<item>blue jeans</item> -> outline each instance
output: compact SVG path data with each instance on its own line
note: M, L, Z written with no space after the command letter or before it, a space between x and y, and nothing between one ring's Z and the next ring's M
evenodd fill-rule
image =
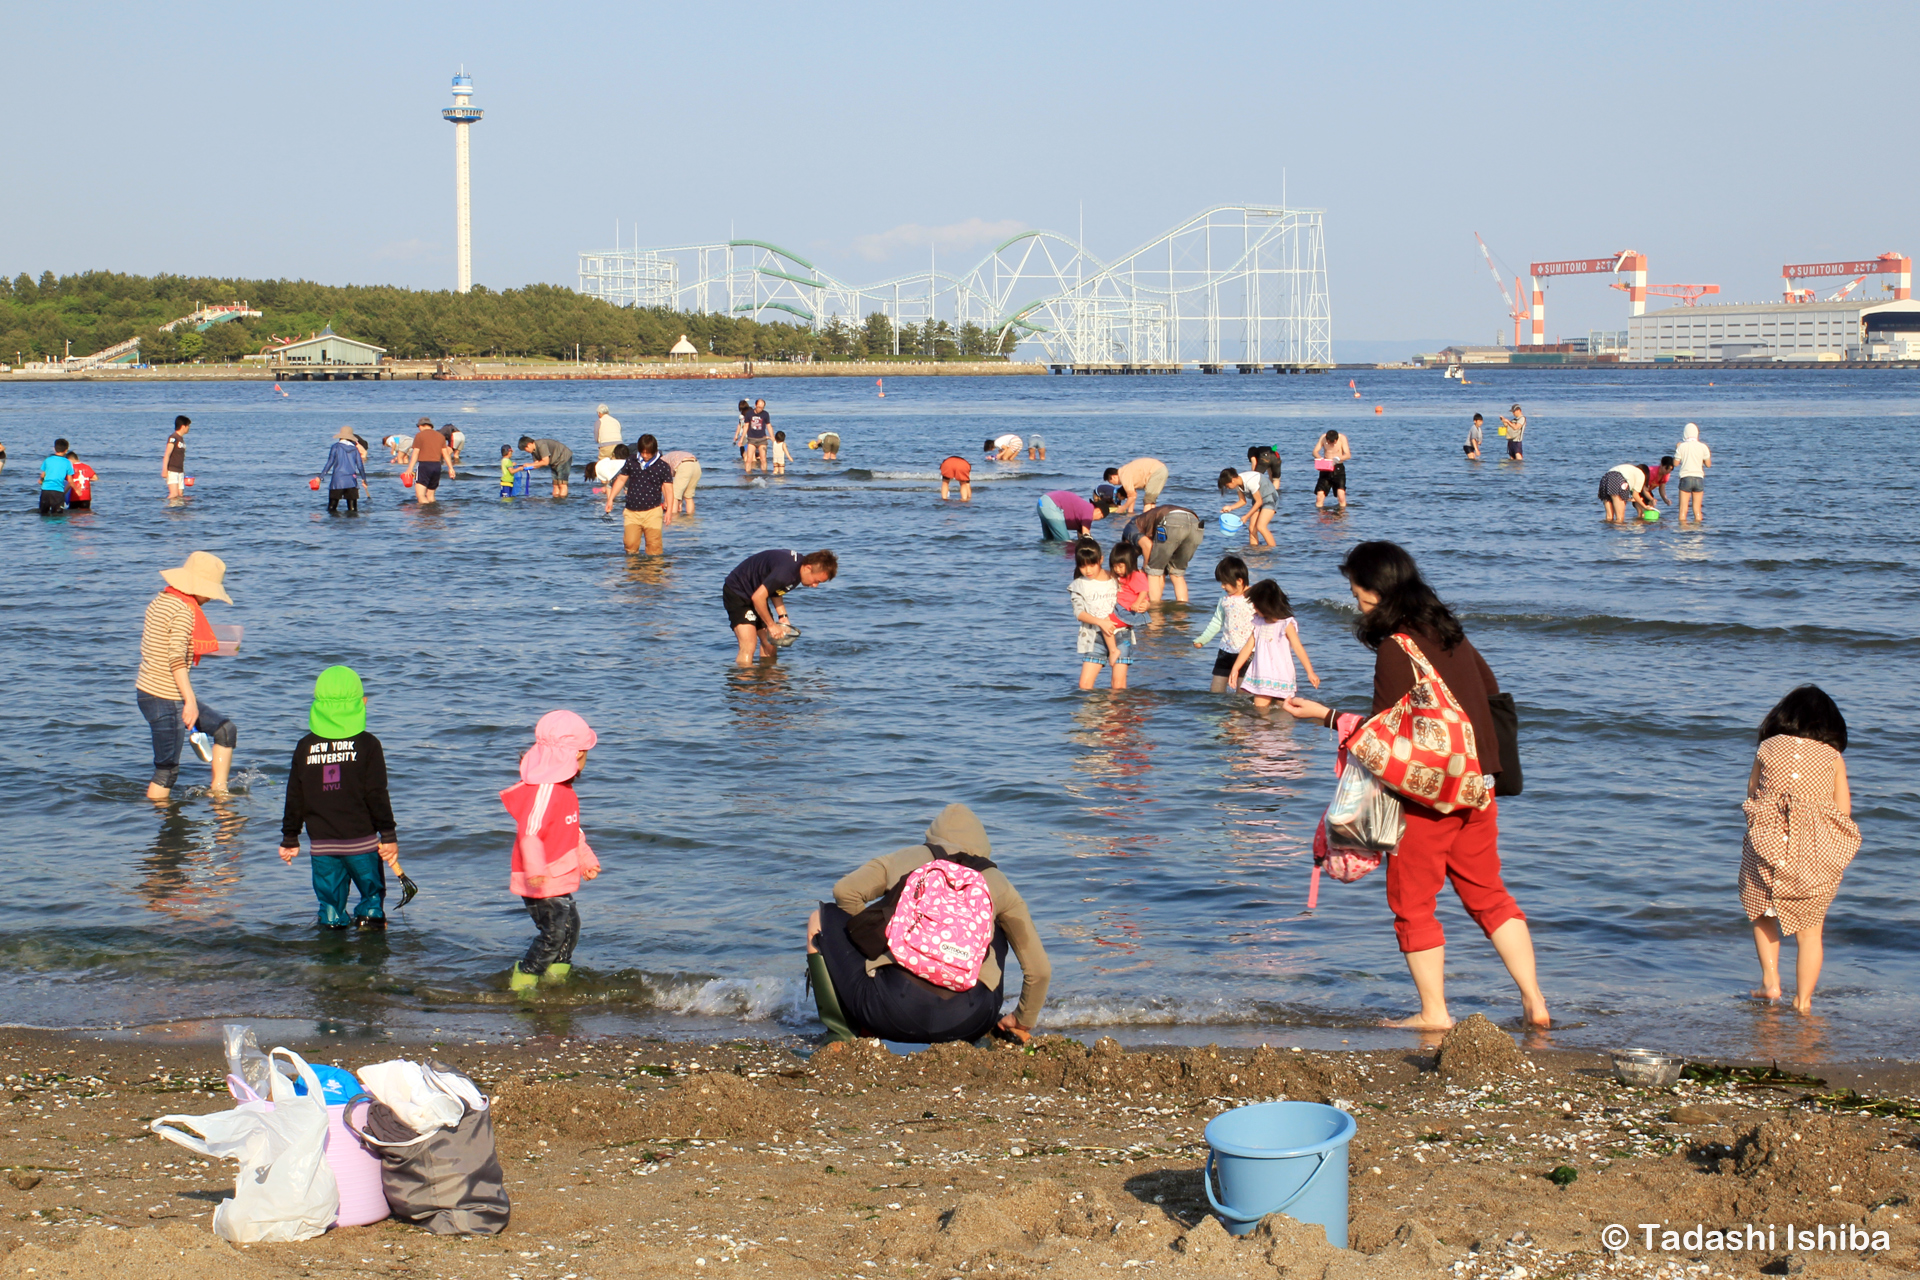
M149 724L153 747L154 769L151 781L154 786L170 789L177 783L180 761L190 730L183 720L185 702L181 700L156 697L143 691L137 691L137 705ZM212 736L217 745L231 748L237 744L237 729L231 720L202 701L198 706L198 717L193 727Z
M1072 537L1066 524L1063 511L1051 497L1043 495L1038 499L1037 510L1044 539L1050 541L1070 541Z
M353 919L383 919L385 884L383 864L377 853L346 855L319 855L310 858L313 888L320 904L319 923L336 928L346 927ZM350 918L345 910L349 884L359 891L359 900Z

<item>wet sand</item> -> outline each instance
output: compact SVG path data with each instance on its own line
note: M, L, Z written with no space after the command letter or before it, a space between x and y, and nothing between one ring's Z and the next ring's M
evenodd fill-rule
M207 1229L212 1207L232 1189L232 1170L147 1134L151 1117L226 1107L219 1046L155 1033L117 1038L14 1032L0 1048L6 1092L1 1276L274 1277L345 1275L567 1280L701 1276L1112 1276L1126 1271L1208 1277L1362 1278L1710 1275L1899 1276L1920 1264L1913 1121L1810 1109L1805 1087L1755 1089L1683 1082L1673 1090L1628 1089L1613 1081L1602 1056L1546 1050L1524 1053L1481 1020L1439 1051L1137 1050L1047 1036L1029 1050L951 1046L903 1057L870 1043L811 1051L801 1042L742 1041L722 1044L553 1037L406 1047L331 1039L294 1046L313 1060L356 1065L401 1054L436 1057L472 1074L495 1098L497 1137L514 1204L510 1229L494 1239L446 1239L388 1221L292 1245L226 1246ZM1199 1177L1205 1123L1227 1107L1280 1096L1341 1104L1360 1121L1351 1153L1351 1250L1331 1250L1314 1231L1274 1217L1245 1239L1231 1239L1207 1211ZM1787 1249L1646 1251L1639 1224L1751 1224L1885 1231L1886 1250L1868 1255ZM1821 1068L1830 1087L1906 1096L1920 1083L1911 1067ZM1616 1255L1600 1247L1601 1227L1628 1224L1634 1242ZM1562 1166L1578 1173L1566 1186L1548 1176Z

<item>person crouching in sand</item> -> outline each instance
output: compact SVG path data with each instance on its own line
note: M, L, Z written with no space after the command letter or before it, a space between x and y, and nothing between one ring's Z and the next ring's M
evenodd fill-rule
M1752 926L1764 986L1751 994L1769 1002L1782 997L1779 962L1782 935L1793 935L1797 945L1795 1010L1807 1014L1822 965L1824 920L1845 870L1863 842L1851 815L1850 789L1843 754L1848 742L1845 720L1831 698L1817 686L1807 685L1795 689L1770 711L1758 730L1758 745L1743 807L1748 823L1739 877L1741 903Z
M366 729L366 700L360 676L350 667L338 665L325 669L316 679L309 715L309 730L294 747L288 778L279 856L289 865L299 853L299 837L303 825L309 838L312 886L319 903L318 924L330 929L384 930L385 863L398 870L397 834L382 743ZM349 883L360 893L351 917L346 911Z
M1050 984L1051 966L1025 901L991 859L992 846L982 823L967 806L950 803L926 829L924 841L866 862L834 884L831 902L821 902L807 921L807 967L820 1018L834 1041L873 1037L897 1042L930 1044L976 1040L993 1032L1023 1044L1030 1040ZM1001 1015L1008 945L1020 961L1022 985L1015 1011ZM926 914L900 909L911 893L912 902L936 909Z
M539 933L510 973L509 988L518 995L530 995L539 983L558 984L568 980L581 922L573 896L583 882L596 879L601 866L580 829L578 800L572 787L598 737L582 718L568 710L555 710L542 717L535 728L535 743L520 760L520 783L499 793L501 801L516 822L510 888L522 900Z

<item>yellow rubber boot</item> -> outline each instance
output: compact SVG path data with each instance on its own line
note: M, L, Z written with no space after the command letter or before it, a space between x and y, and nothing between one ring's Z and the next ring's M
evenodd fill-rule
M516 961L510 973L509 984L510 991L519 996L528 997L532 995L538 986L539 980L538 976L522 970Z

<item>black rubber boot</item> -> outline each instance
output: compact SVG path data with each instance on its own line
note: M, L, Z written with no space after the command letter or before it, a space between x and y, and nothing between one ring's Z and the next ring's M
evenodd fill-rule
M808 983L815 998L818 1016L833 1041L851 1041L857 1038L848 1023L840 1006L823 956L817 953L809 953L807 957Z

